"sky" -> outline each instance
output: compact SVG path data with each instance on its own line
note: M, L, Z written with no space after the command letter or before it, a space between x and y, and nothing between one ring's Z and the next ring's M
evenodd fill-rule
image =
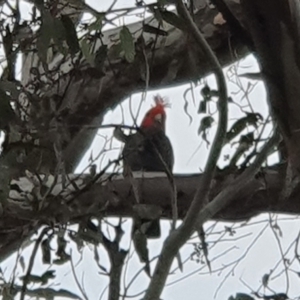
M255 290L261 286L262 277L273 269L274 271L271 287L278 292L285 292L286 284L286 278L283 273L279 278L282 263L276 265L280 258L281 252L289 251L287 256L292 257L295 250L295 238L298 234L299 222L298 217L264 215L245 222L236 224L208 222L205 227L209 233L207 240L210 246L209 255L213 270L217 270L210 275L202 263L190 258L195 245L199 241L193 237L180 251L183 261L187 261L184 265L184 273L179 271L169 276L167 284L162 296L163 300L176 300L187 299L191 300L208 299L224 300L238 292L250 293L250 290L243 282ZM133 118L130 109L135 117L138 110L137 123L140 123L145 113L153 104L153 96L157 94L167 98L171 105L167 112L167 126L166 130L174 149L175 159L174 174L184 174L200 173L205 164L209 148L197 133L203 115L198 114L199 104L202 98L200 92L205 82L212 88L216 88L213 75L209 75L197 86L191 83L184 85L167 89L152 91L147 91L144 102L140 93L132 95L131 99L126 99L113 110L107 112L103 124L120 124L133 125ZM257 71L258 67L253 56L249 56L239 63L224 69L228 84L229 94L237 104L229 104L230 116L230 125L246 111L250 112L247 101L251 102L253 111L259 112L265 119L268 115L265 90L262 83L249 80L243 78L237 79L235 74ZM93 249L91 245L84 249L82 260L76 248L73 246L69 248L73 255L76 272L88 293L90 299L99 299L107 283L107 277L99 275L99 271L93 259ZM100 170L112 159L119 155L121 144L112 137L112 129L101 129L75 172L81 172L85 170L91 156L95 157L105 149L105 153L95 162ZM56 288L64 287L80 294L69 266L57 268ZM167 236L169 229L168 221L163 221L162 231L162 239L150 241L150 251L152 256L158 255L162 245L162 241ZM141 267L135 255L132 255L124 278L127 283L132 279L134 275ZM130 292L131 296L140 293L149 280L143 273L132 285ZM12 273L14 267L15 255L0 265L7 279ZM297 276L293 273L288 283L292 295L299 295ZM218 166L224 166L228 163L224 159L225 154L231 155L237 145L228 145L223 151ZM130 248L133 253L130 243L129 231L131 223L127 220L124 225L127 230L122 245L125 249ZM216 120L209 134L209 141L213 138L216 127L217 116L215 103L210 103L209 108ZM100 245L99 250L102 265L109 269L108 258ZM109 0L101 4L96 1L86 1L98 10L105 9L103 5L110 6ZM39 254L34 270L38 274L45 270ZM119 24L136 21L135 17L121 19ZM29 246L22 255L27 260L32 250ZM123 5L130 6L130 1L125 1L118 0L118 8ZM276 163L276 154L267 160L269 164ZM232 229L232 234L223 230L227 227ZM242 90L252 89L248 96ZM270 134L270 126L265 133L265 137ZM19 274L24 273L19 265L18 270ZM298 272L298 267L295 263L294 271ZM269 224L278 224L279 229ZM174 261L173 269L178 266ZM140 295L133 299L141 299ZM103 300L107 297L104 292ZM267 289L266 293L273 293Z

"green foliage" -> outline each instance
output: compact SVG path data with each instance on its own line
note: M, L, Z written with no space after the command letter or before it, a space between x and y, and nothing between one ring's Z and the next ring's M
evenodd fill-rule
M105 14L102 14L100 12L96 18L96 21L92 23L88 26L88 30L91 31L95 30L96 31L100 31L101 33L103 21L105 16Z
M95 59L95 55L91 50L91 43L89 43L87 39L85 39L85 38L81 40L80 45L81 50L84 57L89 64L93 66L94 64Z
M134 61L135 55L135 48L134 41L132 35L129 30L126 26L122 26L124 27L121 29L119 37L120 37L121 47L122 51L124 54L125 59L130 63L131 63Z
M209 144L209 141L207 139L207 135L208 131L211 127L214 121L213 117L209 116L205 116L207 117L202 118L198 131L198 134L202 136L203 140L208 144Z
M236 166L236 165L238 161L246 151L247 151L253 146L254 142L254 133L252 132L250 132L245 135L241 135L238 144L239 144L237 149L230 162L230 166Z
M61 21L64 27L66 34L66 41L69 48L70 52L72 55L76 54L79 50L80 49L76 31L76 29L73 22L72 21L69 16L65 15L64 14L61 18Z
M52 35L53 29L53 19L50 14L49 12L45 11L42 15L42 23L39 32L37 42L37 48L39 57L42 61L43 63L47 63L47 55Z
M149 257L149 253L147 243L147 238L145 233L141 230L137 228L135 228L132 232L132 239L137 255L138 255L141 262L145 263L145 272L146 272L149 277L150 275Z
M106 45L102 45L97 51L95 55L94 64L95 68L100 71L102 71L104 63L107 58L107 47Z
M230 300L255 300L254 298L247 294L242 293L238 293L237 292L236 297L231 296L227 299Z
M73 56L80 50L76 29L74 24L68 15L63 15L60 19L52 17L49 11L45 10L42 10L42 23L39 31L37 43L37 47L39 56L43 63L47 63L48 50L51 44L53 43L59 51L61 53L65 55L69 53Z
M182 30L185 31L187 30L186 25L184 20L174 13L170 11L165 10L161 10L160 13L160 14L164 21L172 25L177 28Z
M231 129L227 132L226 136L225 141L227 144L229 142L239 134L246 128L251 125L255 127L256 129L258 126L258 122L264 119L262 117L259 113L246 113L246 116L238 120L232 125Z
M51 242L50 238L48 238L44 240L41 244L42 256L42 260L44 264L50 264L51 262L51 255L50 240Z
M54 263L59 265L68 262L71 258L71 256L70 255L66 253L66 250L67 242L64 237L65 231L60 231L57 236L57 243L58 247L56 253L56 257L57 255L58 259L54 260Z
M49 270L45 272L40 276L31 274L27 277L28 283L39 283L43 285L47 284L49 280L55 278L55 271L53 270ZM24 276L19 279L25 279L25 276Z
M143 27L143 31L149 33L155 34L156 35L167 36L168 34L167 32L156 27L148 25L149 24L144 24Z

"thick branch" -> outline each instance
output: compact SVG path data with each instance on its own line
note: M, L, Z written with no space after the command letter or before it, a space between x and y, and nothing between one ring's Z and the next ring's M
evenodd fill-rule
M243 0L241 3L248 31L251 35L257 56L262 72L266 87L270 109L275 120L278 124L287 147L289 158L294 175L299 175L300 165L300 117L299 113L300 109L300 85L299 43L300 29L294 16L299 15L299 5L292 6L293 1L277 0Z
M109 286L108 300L117 300L120 298L121 280L122 271L124 266L124 262L128 252L124 250L119 247L118 241L112 241L114 242L107 240L104 236L103 240L103 244L106 250L109 257L110 263L111 264L109 276L110 277Z
M71 198L75 188L71 186L61 194L62 189L61 178L46 201L47 206L42 211L37 211L35 202L27 202L24 194L12 190L10 195L20 199L16 201L10 200L0 221L0 262L19 247L22 241L30 236L36 229L38 225L53 223L65 224L67 222L76 223L88 215L97 217L108 216L120 216L129 217L134 216L133 206L135 199L130 182L121 176L117 176L104 185L98 182L90 189L79 196L72 202L68 204L62 199ZM213 220L228 221L243 221L259 214L267 212L295 214L300 214L300 189L295 190L288 200L282 205L279 200L279 195L283 185L285 176L285 165L263 169L248 182L248 186L242 189L229 205L213 216ZM136 178L136 182L139 187L141 203L159 206L162 212L161 218L168 219L172 218L170 185L166 176L157 174L144 174L141 178ZM175 175L174 179L177 187L178 209L179 218L183 219L190 206L194 195L203 179L203 174L193 175ZM210 201L224 189L232 184L240 172L229 173L225 170L217 173L214 182L210 196ZM22 178L15 182L13 188L20 186L30 194L34 189L33 183L26 178ZM85 177L80 177L74 182L80 188L85 180ZM70 179L74 180L75 175L69 175Z

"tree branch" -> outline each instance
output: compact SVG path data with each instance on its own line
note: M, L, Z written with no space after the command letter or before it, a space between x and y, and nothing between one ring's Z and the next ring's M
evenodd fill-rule
M213 141L212 146L204 172L204 177L193 199L192 203L182 224L177 230L172 231L167 239L166 239L155 269L154 273L147 290L145 294L144 300L154 300L159 299L166 282L172 263L179 250L193 232L198 215L201 208L208 203L208 194L210 190L211 183L214 173L222 148L227 129L227 123L228 113L227 104L228 100L227 95L227 88L225 79L221 65L203 36L193 21L182 0L177 0L177 9L179 13L185 19L188 30L192 35L209 63L212 71L215 75L219 93L219 99L217 103L219 114L219 120L216 134Z
M26 294L27 286L29 282L30 275L33 267L34 261L36 257L36 254L44 236L49 230L49 228L47 227L45 227L40 234L36 242L30 258L28 267L25 277L24 275L22 290L21 288L21 293L20 300L24 300Z

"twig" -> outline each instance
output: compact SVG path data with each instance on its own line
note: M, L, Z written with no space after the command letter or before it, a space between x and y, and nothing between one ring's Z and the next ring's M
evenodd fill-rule
M24 276L22 289L21 292L20 300L25 300L26 290L29 280L30 276L33 266L37 251L42 240L45 234L50 230L49 227L45 227L42 231L38 238L36 242L32 253L30 258L28 268L25 276Z
M286 277L286 293L288 292L289 288L289 279L288 268L285 259L285 254L282 247L280 240L276 231L275 230L274 226L272 225L272 221L271 214L269 214L269 218L270 226L272 233L273 233L278 246L280 254L284 268L284 272Z
M234 271L242 260L242 259L246 257L249 252L258 240L261 237L268 227L268 224L266 224L249 245L245 251L234 263L234 265L231 270L227 273L218 286L214 294L214 298L216 298L220 290L226 281L229 277Z
M75 279L76 284L85 300L88 300L89 299L86 294L86 293L83 288L79 282L78 278L76 274L74 265L72 259L72 258L70 259L71 267L72 271L74 279ZM70 257L72 254L72 250L70 253Z

